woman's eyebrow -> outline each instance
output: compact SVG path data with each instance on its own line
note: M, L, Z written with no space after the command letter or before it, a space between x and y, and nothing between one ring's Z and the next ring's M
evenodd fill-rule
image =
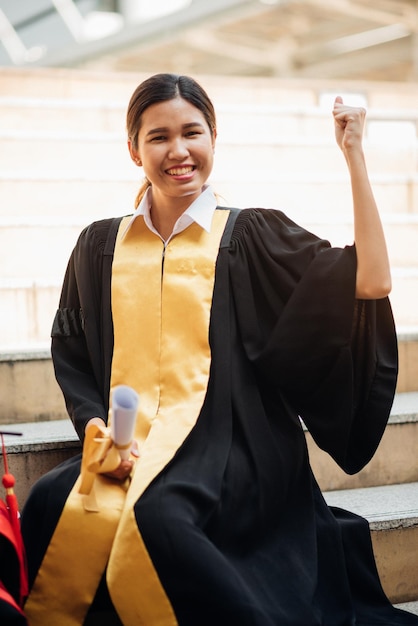
M161 127L159 128L151 129L151 130L147 132L147 136L152 134L159 133L163 133L168 131L168 128L166 127Z
M203 128L203 124L199 122L195 121L197 122L191 122L183 125L182 127L185 128L195 127L198 126Z
M161 127L153 129L152 129L147 132L147 136L158 133L166 133L170 130L169 129L168 127ZM197 122L193 122L187 123L182 125L182 128L185 129L193 127L199 127L203 128L203 124L199 122L195 121Z

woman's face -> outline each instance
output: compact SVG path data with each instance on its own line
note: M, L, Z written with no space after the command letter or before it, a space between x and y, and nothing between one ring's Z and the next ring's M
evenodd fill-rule
M200 193L212 170L215 136L211 134L208 124L200 110L181 97L151 105L143 113L138 138L138 146L137 151L129 144L131 155L134 160L140 159L145 174L152 185L153 193L153 203L169 199L188 197L188 203L192 202Z

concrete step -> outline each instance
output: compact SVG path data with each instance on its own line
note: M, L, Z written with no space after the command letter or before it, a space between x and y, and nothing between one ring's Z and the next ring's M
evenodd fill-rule
M398 327L418 327L418 275L415 267L405 267L403 268L392 268L392 290L390 296L395 322Z
M327 172L295 172L291 171L277 172L273 178L264 176L262 171L255 171L253 178L240 177L240 172L223 172L216 162L211 181L218 194L226 200L226 204L242 207L251 206L259 206L279 208L283 210L296 221L301 223L316 220L333 222L337 219L350 220L352 211L351 190L346 172L335 173ZM418 179L414 173L383 174L376 172L370 172L370 177L375 197L380 211L383 216L397 213L412 216L418 212Z
M410 327L398 327L399 372L397 384L397 392L399 393L418 390L418 328Z
M15 348L9 351L1 350L0 355L0 424L37 421L44 421L50 419L61 419L67 417L60 389L56 383L50 353L50 339L44 344L30 348ZM418 409L418 330L409 329L398 334L399 356L399 374L397 392L391 413L391 420L394 425L413 423L417 421Z
M412 483L328 492L324 494L326 501L330 505L349 510L366 518L369 522L371 527L373 547L378 569L384 590L392 602L407 602L416 600L418 596L418 482Z
M29 132L5 131L0 132L0 170L26 170L31 168L34 176L38 171L48 170L54 172L67 169L84 170L88 172L110 171L116 167L134 168L126 146L126 138L122 128L120 133L69 133L65 131L59 132L33 131Z
M1 322L0 329L0 346L3 351L31 349L46 348L50 342L50 333L54 316L58 305L61 289L62 278L59 280L44 279L40 277L35 279L17 280L0 279ZM64 260L58 258L54 263L60 271L64 266Z
M314 442L308 431L306 435L312 469L322 490L326 491L361 488L382 485L413 482L418 481L418 466L417 461L418 439L418 392L396 393L389 422L375 455L363 470L354 475L348 475L342 471L329 455L319 448Z
M410 269L418 267L418 252L416 244L418 237L418 215L408 214L395 214L382 213L381 216L392 269L396 272L406 268ZM354 227L352 217L343 215L306 216L299 212L300 218L299 223L309 230L330 241L332 245L342 247L353 242L354 238Z
M307 138L292 137L273 140L269 143L247 142L244 136L241 140L239 136L234 140L224 141L219 136L217 141L216 158L214 171L215 175L222 170L224 177L233 180L252 180L255 172L260 183L276 180L277 172L287 172L292 173L304 171L313 173L330 172L336 174L346 174L346 165L333 139ZM413 145L390 151L379 145L365 142L365 147L369 172L373 173L393 175L398 174L413 174L416 170L416 147Z
M56 381L49 348L35 351L23 350L21 352L5 353L0 354L0 424L13 424L14 428L21 423L34 423L61 420L69 421L61 391Z
M81 445L70 419L44 421L25 423L14 423L2 425L1 430L20 433L20 436L6 436L5 441L10 471L16 479L15 490L20 508L22 508L30 488L38 478L63 461L81 452Z
M10 286L15 282L16 288L19 289L19 285L30 285L30 289L36 283L49 281L58 284L62 281L69 257L83 227L88 224L80 218L77 222L71 216L67 217L64 216L58 219L51 217L36 220L26 219L15 220L13 224L6 224L6 219L0 219L0 264L1 270L0 283L3 287Z
M25 222L40 221L44 224L60 219L64 221L68 219L85 224L94 220L133 211L135 197L143 177L137 167L132 173L119 171L115 169L111 172L87 173L78 169L72 172L61 170L53 172L44 170L35 174L29 170L10 171L0 170L0 181L2 196L0 207L1 220L12 220Z
M68 132L119 132L125 128L125 121L127 102L112 100L112 93L107 98L101 99L96 98L82 99L73 98L31 97L22 97L4 96L0 97L0 131L18 130L31 132L35 129L50 132L60 132L64 129Z

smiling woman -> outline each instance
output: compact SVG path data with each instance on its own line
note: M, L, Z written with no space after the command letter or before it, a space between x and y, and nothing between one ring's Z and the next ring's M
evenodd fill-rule
M346 159L352 184L356 244L338 248L300 227L278 210L253 208L239 210L219 206L207 180L212 170L216 131L215 113L206 92L190 77L160 73L141 84L132 95L127 112L128 150L147 177L132 215L93 223L82 232L70 259L52 332L52 352L56 375L80 439L88 442L81 455L57 467L34 485L21 517L27 552L31 589L25 608L31 626L109 624L175 626L373 626L418 625L418 617L391 607L378 580L367 521L349 512L327 506L312 473L300 416L319 446L330 454L347 473L357 473L374 455L389 416L397 380L397 344L388 295L390 278L385 241L367 172L361 143L366 111L335 99L333 111L336 140ZM135 428L135 444L130 459L120 459L111 440L112 392L120 384L131 386L141 397ZM80 489L84 472L90 472L91 492Z

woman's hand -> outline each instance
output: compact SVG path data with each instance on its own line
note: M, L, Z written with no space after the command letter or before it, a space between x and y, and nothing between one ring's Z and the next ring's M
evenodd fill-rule
M123 460L117 468L111 472L104 473L103 475L107 477L117 481L122 482L127 479L130 475L132 471L134 465L134 461L128 460Z
M332 112L334 116L335 136L337 143L347 158L353 150L362 149L362 143L365 120L366 120L366 110L361 107L353 107L345 105L341 96L336 96L334 104L334 108Z
M118 467L111 472L104 473L103 475L107 477L117 481L122 482L128 478L132 471L134 464L134 460L122 460ZM90 426L94 425L106 428L106 424L102 418L98 417L92 417L87 423L85 429L86 431ZM137 442L135 440L132 442L131 455L138 459L139 456L139 450Z
M353 150L362 149L362 140L365 122L366 112L364 108L360 107L354 107L345 105L342 98L339 96L335 99L333 112L335 127L335 134L337 143L347 158Z
M120 464L116 469L111 472L105 473L104 475L112 479L122 482L127 479L130 475L134 466L134 460L122 460ZM137 442L135 440L132 442L131 455L138 459L139 456L139 451Z

